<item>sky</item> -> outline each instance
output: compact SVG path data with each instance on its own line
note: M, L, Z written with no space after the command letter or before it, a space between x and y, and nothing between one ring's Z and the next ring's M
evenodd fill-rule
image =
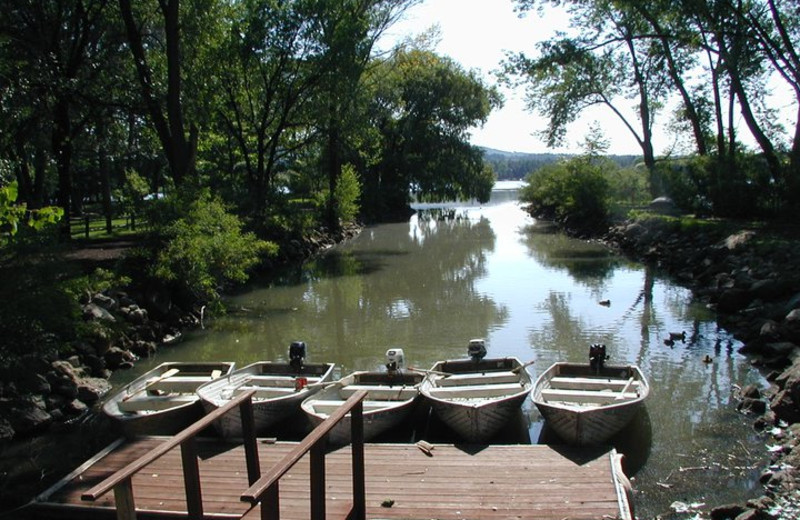
M551 8L543 18L537 11L527 12L521 19L515 11L513 0L423 0L421 4L412 7L399 22L387 31L385 38L390 41L423 32L432 26L438 25L441 39L435 50L438 54L449 56L468 70L477 70L487 85L496 85L497 81L492 72L499 68L508 51L535 55L536 42L551 38L557 30L566 31L569 27L569 17L563 10ZM551 150L536 134L546 128L546 121L525 107L524 92L521 87L514 91L498 86L505 99L504 107L493 112L485 125L472 131L471 144L502 150L531 153L580 153L585 136L592 125L598 124L610 145L608 153L641 155L641 149L628 129L607 108L593 107L580 119L568 127L566 138L561 148ZM654 130L653 144L657 154L663 154L682 149L668 131L658 124ZM637 124L634 101L623 100L623 104L632 123ZM740 121L738 125L741 139L747 144L750 140L745 125ZM665 109L655 116L663 122L669 118L669 110ZM797 115L787 101L785 114ZM789 117L789 129L793 125Z
M500 87L492 71L498 70L508 51L533 54L536 42L553 36L556 30L568 30L569 18L563 11L553 9L543 18L535 11L527 13L521 18L514 11L514 2L510 0L424 0L421 4L412 7L384 36L388 39L401 39L405 36L422 33L433 25L438 25L441 39L435 50L438 54L449 56L468 70L477 70L488 85L496 85L505 98L504 107L493 112L485 125L472 131L472 144L507 151L534 153L552 152L579 153L587 130L593 122L598 121L611 146L609 153L620 154L640 154L641 150L627 130L604 110L593 110L570 127L563 147L549 150L545 143L534 134L546 129L546 120L526 109L524 101L524 92L521 88L515 91Z

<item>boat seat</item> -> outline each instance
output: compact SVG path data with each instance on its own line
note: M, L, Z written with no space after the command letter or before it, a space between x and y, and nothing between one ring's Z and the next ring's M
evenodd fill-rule
M356 391L363 390L368 392L367 399L375 401L384 401L388 400L397 401L401 401L414 398L419 392L418 387L400 386L389 386L361 385L348 385L339 390L340 395L346 399L353 395Z
M445 377L437 377L434 381L436 386L441 387L472 385L497 384L514 383L519 382L520 378L519 374L509 371L502 371L498 372L474 373L459 374L455 374Z
M239 395L250 390L255 390L256 392L253 397L255 399L268 399L291 395L296 393L294 387L289 388L279 387L269 387L253 385L243 385L236 388L234 394Z
M312 402L312 407L315 412L319 414L326 414L330 415L332 413L344 404L345 400L316 400ZM364 400L362 403L364 412L375 410L384 409L388 407L397 406L404 404L404 401L398 401L394 402L388 401L371 401Z
M544 400L550 402L556 401L560 402L582 404L609 404L617 401L622 402L639 397L637 392L626 392L624 395L619 392L607 391L575 390L559 389L548 388L542 390L541 395Z
M556 389L583 390L600 390L607 389L615 391L620 391L628 384L628 380L602 378L582 377L561 377L557 376L550 379L550 384L551 388ZM633 389L637 389L641 383L634 381L629 388Z
M260 375L250 375L244 381L244 383L255 386L266 387L286 387L294 389L296 383L296 376ZM308 376L299 375L298 377L306 377L308 384L318 383L321 379L319 377L315 376L308 377Z
M121 411L126 412L155 411L168 409L185 404L195 402L198 398L194 395L174 395L152 396L141 396L133 397L127 400L123 400L118 403L118 407Z
M202 384L212 380L211 376L174 376L159 380L148 386L148 390L164 392L185 393L192 393Z
M435 388L430 390L430 395L434 397L442 399L475 398L491 398L508 396L524 390L524 387L518 383L509 383L505 384L472 385L442 388Z

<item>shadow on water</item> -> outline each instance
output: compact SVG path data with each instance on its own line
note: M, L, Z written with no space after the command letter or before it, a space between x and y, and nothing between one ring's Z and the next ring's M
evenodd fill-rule
M580 448L577 453L593 453L597 449L605 450L612 447L624 456L623 463L623 468L627 477L633 477L645 466L650 454L652 443L652 424L646 407L639 411L625 428L609 440L608 445L596 448L592 447ZM559 445L563 443L559 436L543 421L539 421L539 434L536 438L538 444Z

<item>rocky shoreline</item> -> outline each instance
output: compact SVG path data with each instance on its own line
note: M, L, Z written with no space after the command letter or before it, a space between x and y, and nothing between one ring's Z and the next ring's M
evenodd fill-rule
M718 323L744 344L740 351L765 373L770 388L745 387L739 390L737 410L754 417L754 427L763 433L771 464L762 472L763 496L745 503L716 506L710 513L713 520L786 519L800 516L800 240L779 230L747 229L734 223L705 226L684 226L680 220L667 217L651 216L612 226L603 240L629 257L654 266L693 291L694 296L716 312Z
M691 289L697 298L716 310L718 322L744 344L742 351L767 374L770 388L747 387L740 390L737 409L754 417L753 426L763 433L772 463L762 473L763 497L740 504L719 505L711 511L711 519L800 518L800 363L800 239L765 240L765 232L733 226L685 227L670 218L643 218L613 226L602 239L631 258L653 265ZM113 371L125 368L180 339L181 331L202 325L203 308L180 308L166 300L163 294L112 290L85 295L83 302L84 319L94 332L90 341L82 342L51 358L32 357L26 361L25 376L0 373L0 447L22 439L78 428L111 388L108 379ZM358 233L361 228L350 228L335 236L322 233L288 245L281 263L299 262Z
M108 379L114 371L131 368L138 359L151 357L160 349L180 341L183 331L201 326L205 318L205 308L200 303L177 298L167 288L148 288L141 289L119 288L91 294L84 294L80 302L86 332L82 340L61 346L59 353L47 356L33 355L23 358L18 367L0 367L0 443L44 433L53 428L64 428L82 419L112 389ZM361 228L351 225L335 234L319 231L302 240L292 240L281 248L281 256L269 263L271 267L299 264L317 253L358 234Z

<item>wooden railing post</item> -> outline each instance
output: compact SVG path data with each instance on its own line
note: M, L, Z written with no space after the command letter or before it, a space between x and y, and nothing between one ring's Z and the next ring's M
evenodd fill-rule
M280 520L279 503L279 481L291 468L310 452L310 519L325 519L325 454L327 447L327 437L334 426L351 413L351 421L359 424L351 426L354 447L353 462L354 503L350 514L360 515L352 518L364 520L365 514L363 423L363 401L368 395L365 390L359 390L351 396L319 425L295 448L269 469L266 474L248 488L239 498L243 501L255 505L260 504L262 520Z
M129 477L118 484L114 488L114 497L116 506L117 520L135 520L136 518L135 502L134 501L132 483Z
M243 429L247 434L245 450L248 478L257 480L260 472L252 414L251 403L256 390L251 390L236 397L226 405L212 412L138 459L130 463L81 495L82 500L95 501L110 491L114 491L118 520L134 520L136 516L132 480L134 476L150 464L176 447L180 445L188 518L203 518L203 509L196 435L234 408L242 405L248 407L243 417L250 417L243 423Z
M280 520L279 481L275 481L273 485L269 486L263 494L261 504L261 520Z
M248 484L252 485L261 477L256 434L255 420L252 405L252 397L242 402L239 406L240 415L242 424L243 440L248 476Z
M189 518L203 518L203 508L197 449L195 437L192 437L181 443L181 455L184 478L184 483L187 506L187 510Z
M363 423L363 402L359 401L351 410L351 430L352 472L353 503L352 520L366 520L365 471L364 440Z
M325 520L325 514L326 510L325 501L325 461L326 441L323 439L311 446L310 453L310 502L311 514L310 516L312 520Z

